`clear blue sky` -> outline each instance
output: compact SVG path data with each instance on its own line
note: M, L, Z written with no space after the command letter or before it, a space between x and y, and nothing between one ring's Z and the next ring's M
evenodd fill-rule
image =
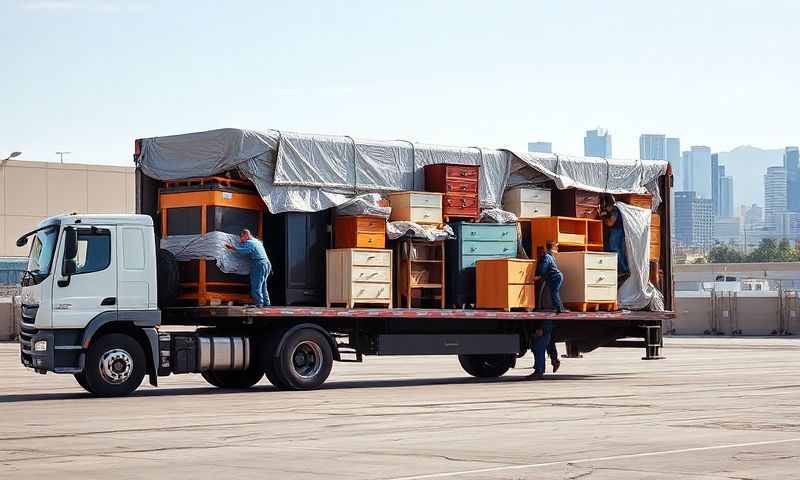
M130 164L134 138L226 127L267 128L462 145L500 146L524 149L530 140L551 140L558 152L582 154L583 131L600 125L611 130L615 157L638 156L638 134L656 132L681 137L683 146L705 143L717 152L747 143L771 149L800 142L800 1L608 1L263 2L33 0L0 2L0 155L18 149L30 160L56 160L55 150L71 150L70 162Z

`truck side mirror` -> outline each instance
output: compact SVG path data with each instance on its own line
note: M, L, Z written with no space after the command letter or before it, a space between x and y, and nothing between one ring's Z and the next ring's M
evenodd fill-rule
M72 227L66 227L64 233L64 258L62 266L62 275L66 277L66 279L58 281L58 286L65 287L69 285L71 275L75 274L77 270L77 257L78 251L77 230Z

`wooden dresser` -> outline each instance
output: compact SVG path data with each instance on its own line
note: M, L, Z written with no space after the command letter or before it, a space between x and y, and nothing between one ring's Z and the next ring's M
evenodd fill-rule
M447 304L461 308L475 303L475 264L477 260L488 258L513 258L517 256L517 224L502 224L455 222L450 224L457 238L446 241L446 276Z
M425 187L427 191L444 193L443 204L443 211L444 219L447 223L453 219L478 219L480 210L479 193L479 165L432 164L424 166L425 182Z
M604 309L605 310L615 310L617 305L617 254L604 252L559 252L556 256L557 263L564 276L564 282L561 288L561 300L567 308L583 311Z
M652 213L651 216L650 243L650 260L656 261L660 261L661 235L661 222L660 215L656 213Z
M329 249L326 253L326 303L328 307L335 305L343 305L348 308L352 308L358 304L364 304L377 305L390 308L392 303L392 259L391 250L347 248L343 249Z
M535 307L535 290L534 286L535 268L535 260L516 259L509 258L505 259L481 259L476 262L476 308L483 309L502 309L506 311L513 309L523 309L531 312Z
M420 224L439 224L443 223L442 209L442 203L443 193L431 192L395 192L388 195L391 206L391 210L390 221L408 221Z
M547 217L551 216L551 190L544 189L525 187L520 188L515 188L506 192L503 197L503 209L515 214L518 218L523 219L539 217Z
M648 194L623 194L619 195L615 195L616 200L634 206L647 209L652 209L652 195Z
M386 245L386 219L379 216L337 216L334 225L335 248L374 248L383 249Z
M397 291L396 298L397 306L411 308L445 308L445 278L444 241L428 241L414 238L395 242L395 263L397 271L397 277L396 281Z
M557 216L587 218L595 219L599 218L600 194L595 192L591 192L573 188L568 189L552 191L552 215Z

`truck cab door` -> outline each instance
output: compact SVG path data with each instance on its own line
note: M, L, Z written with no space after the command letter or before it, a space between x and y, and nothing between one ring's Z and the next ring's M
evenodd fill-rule
M53 328L83 328L96 316L102 312L116 311L118 307L117 284L116 226L87 226L75 225L62 229L59 253L55 270L57 280L53 290ZM70 228L77 232L77 251L73 273L66 267L65 250L65 240Z

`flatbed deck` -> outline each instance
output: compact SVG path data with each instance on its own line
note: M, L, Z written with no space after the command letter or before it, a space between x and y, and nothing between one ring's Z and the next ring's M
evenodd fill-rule
M608 321L612 320L627 321L635 320L646 321L661 321L675 318L674 311L632 311L628 310L593 312L581 312L575 311L558 314L553 311L535 311L531 312L517 311L458 309L419 309L397 308L356 308L294 307L279 306L269 307L235 306L197 306L193 307L169 307L167 318L183 319L192 318L202 319L239 318L318 318L401 319L461 319L530 320L559 320Z

